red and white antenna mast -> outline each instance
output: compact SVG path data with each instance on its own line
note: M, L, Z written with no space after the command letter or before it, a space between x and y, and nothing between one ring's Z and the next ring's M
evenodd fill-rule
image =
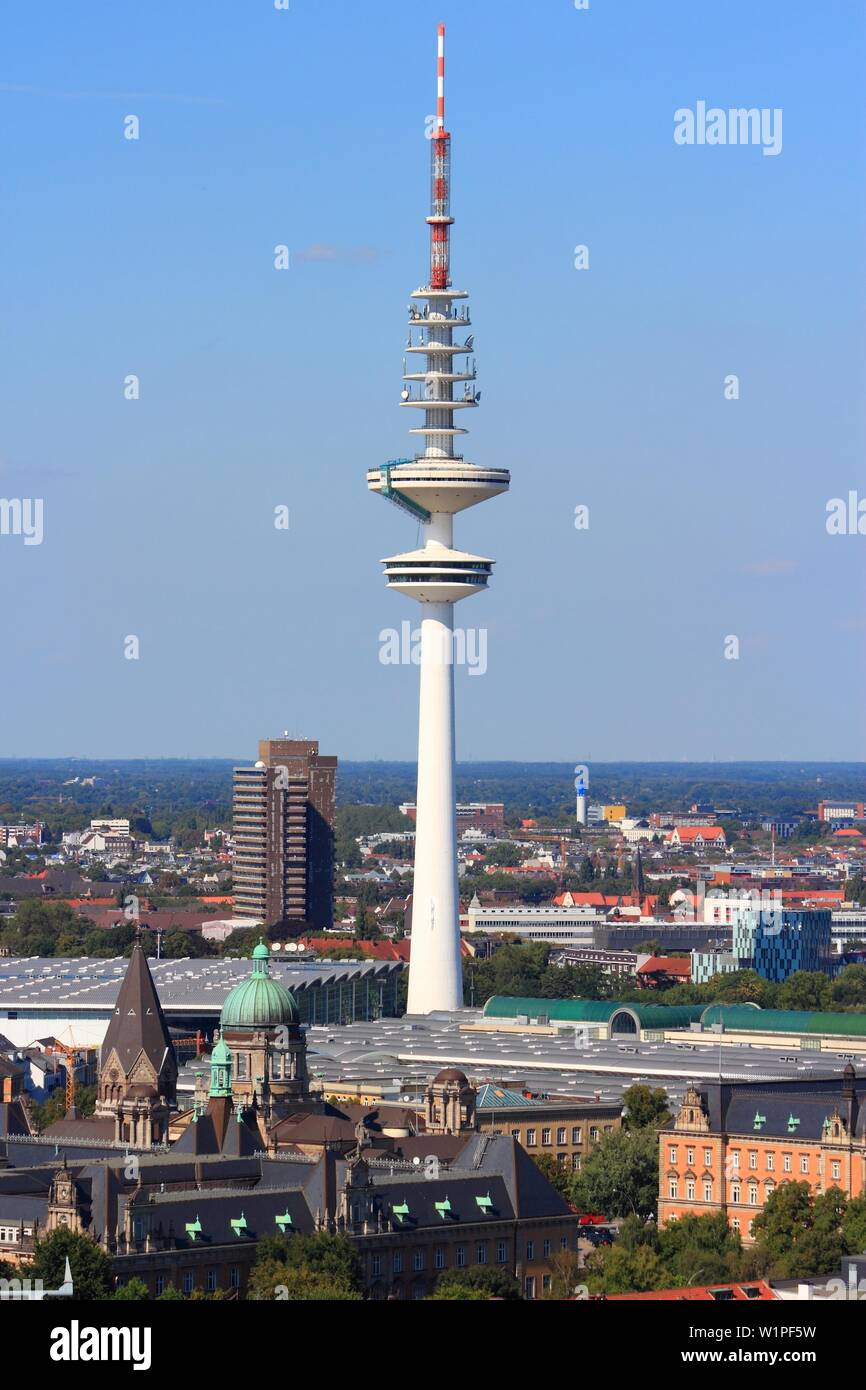
M437 40L437 107L436 124L431 139L431 210L427 220L431 230L431 262L430 287L434 289L446 289L450 283L449 272L449 229L454 220L450 215L450 136L445 127L444 75L445 71L444 45L445 25L439 24Z

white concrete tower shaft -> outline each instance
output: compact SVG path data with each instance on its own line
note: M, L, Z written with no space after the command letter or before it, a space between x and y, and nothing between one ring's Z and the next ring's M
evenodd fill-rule
M453 548L453 515L507 490L510 479L507 469L474 465L455 453L455 441L468 432L455 424L455 412L476 408L478 397L469 310L460 306L467 293L450 287L450 137L445 126L444 87L444 26L439 26L437 48L437 121L431 137L430 274L428 285L412 292L401 406L423 413L423 422L409 431L424 440L424 452L411 459L397 459L367 473L368 487L410 513L420 522L422 539L418 548L384 560L388 586L422 605L417 805L408 1012L421 1014L463 1007L457 867L454 676L454 604L486 588L493 561Z

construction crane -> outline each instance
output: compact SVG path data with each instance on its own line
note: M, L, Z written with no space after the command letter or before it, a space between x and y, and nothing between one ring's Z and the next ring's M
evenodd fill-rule
M75 1073L81 1049L56 1040L52 1045L52 1052L62 1052L65 1057L65 1105L67 1114L75 1106L76 1090L76 1078Z
M195 1057L201 1056L202 1048L203 1035L200 1030L196 1030L195 1035L190 1037L172 1038L172 1043L176 1051L181 1048L193 1048Z

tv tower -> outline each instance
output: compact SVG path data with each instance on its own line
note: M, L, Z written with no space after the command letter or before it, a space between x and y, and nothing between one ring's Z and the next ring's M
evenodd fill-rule
M421 535L418 548L383 560L388 587L421 604L419 740L411 953L407 1009L412 1014L463 1007L457 868L454 693L454 604L486 588L494 561L453 547L453 515L507 490L511 478L507 469L482 467L466 461L454 448L467 430L455 424L455 413L475 409L479 400L466 291L450 287L450 136L445 127L444 80L444 25L439 25L437 52L437 113L431 141L430 273L428 285L411 292L401 406L423 414L423 422L409 430L423 442L423 451L412 458L395 459L367 473L368 487L417 518Z

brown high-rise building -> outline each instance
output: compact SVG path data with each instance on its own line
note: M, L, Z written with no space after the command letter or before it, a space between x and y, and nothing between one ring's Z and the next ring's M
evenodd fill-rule
M259 741L259 760L252 768L235 768L233 788L234 874L235 913L239 917L249 917L263 922L267 928L309 925L319 930L331 927L333 920L333 894L336 757L320 755L318 741L285 739Z

